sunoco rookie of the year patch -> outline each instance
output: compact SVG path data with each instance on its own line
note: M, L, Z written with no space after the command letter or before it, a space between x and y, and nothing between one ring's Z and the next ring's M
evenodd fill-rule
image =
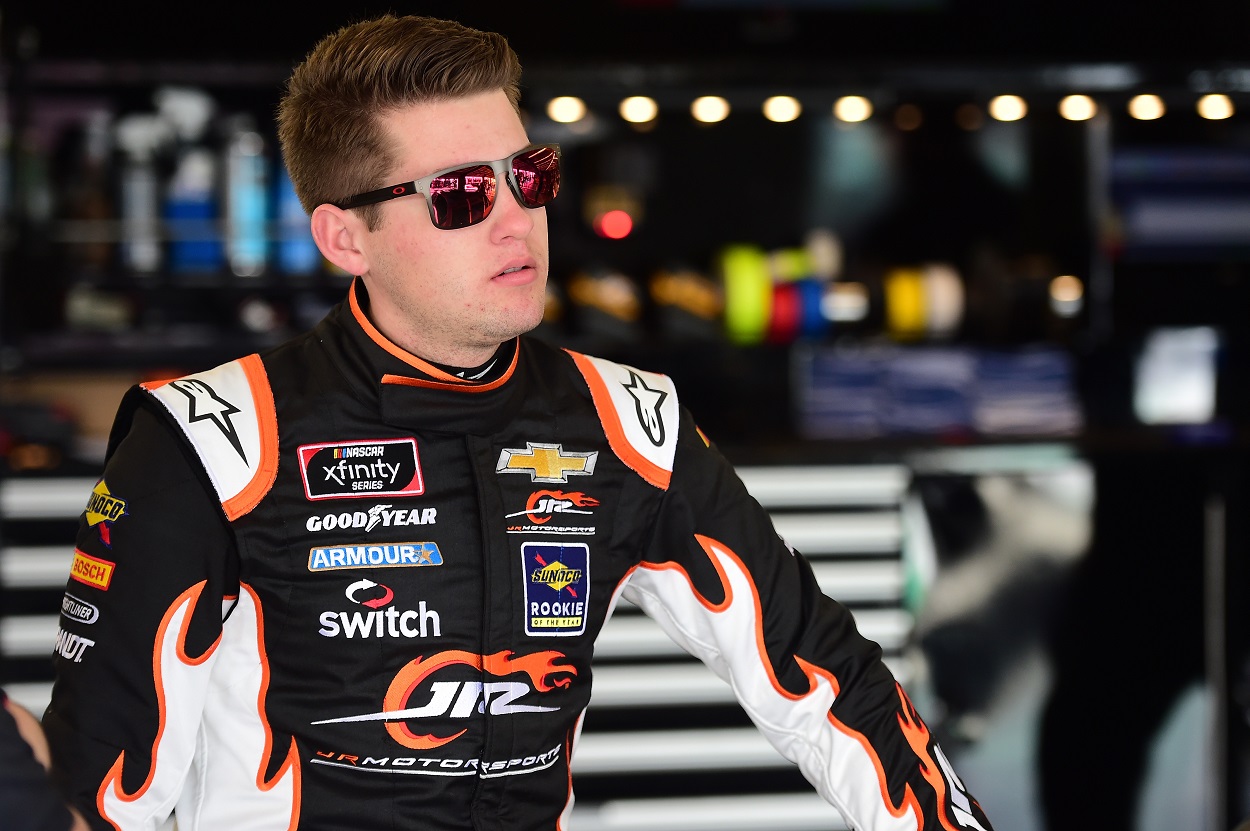
M522 545L525 607L525 633L532 636L562 636L577 635L584 633L589 597L589 547L583 543L563 543L527 542Z

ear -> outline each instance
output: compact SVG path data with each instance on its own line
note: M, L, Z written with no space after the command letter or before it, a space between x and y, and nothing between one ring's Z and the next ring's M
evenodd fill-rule
M359 276L369 272L369 262L363 242L369 232L363 220L351 211L341 209L329 204L321 204L314 209L311 218L311 230L315 243L325 258L348 274Z

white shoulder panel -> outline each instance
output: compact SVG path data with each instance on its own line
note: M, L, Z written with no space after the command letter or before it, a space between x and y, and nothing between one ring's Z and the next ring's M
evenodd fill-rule
M267 428L264 401L269 395L269 389L255 390L251 376L259 362L245 358L158 385L145 385L150 393L165 406L179 424L199 455L223 505L243 495L271 462L264 432Z
M612 448L620 458L654 484L665 489L673 467L680 414L676 387L667 376L640 370L629 366L590 356L575 354L574 358L589 386L599 415Z

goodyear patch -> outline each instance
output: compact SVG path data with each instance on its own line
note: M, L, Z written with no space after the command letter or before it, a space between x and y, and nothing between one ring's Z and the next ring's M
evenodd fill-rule
M116 566L115 563L89 555L76 548L71 566L70 577L77 581L102 590L108 590Z
M101 479L94 487L88 501L85 511L85 517L89 526L94 527L98 530L101 540L105 545L111 547L111 528L113 523L127 514L127 505L125 500L111 493L105 481Z
M525 633L532 636L570 636L584 633L589 599L589 546L583 543L526 542L522 546L525 607Z
M444 562L437 542L422 542L403 542L399 543L346 545L315 547L310 550L308 569L314 572L355 568L440 566Z

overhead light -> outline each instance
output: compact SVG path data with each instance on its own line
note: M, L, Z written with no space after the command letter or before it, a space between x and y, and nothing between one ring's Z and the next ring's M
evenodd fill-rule
M1235 110L1231 99L1226 94L1208 94L1202 96L1198 101L1196 107L1200 116L1206 119L1215 120L1221 120L1231 117Z
M958 107L955 114L955 120L959 127L967 131L972 131L979 130L983 125L983 115L981 110L976 104L966 103Z
M1081 94L1067 95L1059 103L1059 113L1064 119L1072 121L1084 121L1093 118L1098 109L1097 105L1090 96Z
M611 239L623 239L629 235L633 229L634 225L633 217L624 209L612 209L596 217L593 222L593 227L596 233L603 237Z
M1128 112L1134 118L1140 120L1154 120L1163 116L1167 110L1163 101L1158 95L1150 94L1142 94L1133 97L1128 103Z
M722 121L729 115L730 107L727 100L719 96L702 96L692 101L691 110L692 116L698 121L705 123L714 123Z
M547 106L547 114L550 119L559 123L576 123L586 116L586 105L580 98L573 96L561 96L552 99Z
M802 110L802 106L795 97L781 95L783 96L772 96L765 101L762 108L764 116L771 121L781 123L793 121L798 118Z
M619 114L625 120L632 123L645 123L654 120L658 113L658 106L655 100L647 96L632 96L621 100L619 107Z
M1026 116L1028 109L1027 104L1021 96L1011 95L1002 95L994 97L989 103L988 110L991 117L998 121L1007 122L1018 121Z
M923 115L921 109L916 105L907 103L901 105L895 110L894 117L895 126L904 131L912 131L918 129L923 122Z
M836 101L833 108L833 114L840 121L851 123L862 122L870 118L873 112L872 103L866 98L862 96L844 96Z
M1075 317L1082 309L1084 298L1084 285L1080 279L1072 275L1062 275L1054 277L1050 282L1049 289L1050 307L1055 314L1061 317Z

